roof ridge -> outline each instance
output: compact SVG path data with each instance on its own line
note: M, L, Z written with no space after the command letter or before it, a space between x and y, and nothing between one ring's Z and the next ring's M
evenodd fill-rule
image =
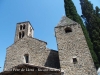
M76 24L78 23L65 16L63 16L60 21L56 27L69 25Z

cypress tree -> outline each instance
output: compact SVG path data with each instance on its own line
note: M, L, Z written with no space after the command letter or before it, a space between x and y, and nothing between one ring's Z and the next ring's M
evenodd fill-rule
M80 0L81 7L82 11L82 18L84 19L86 26L87 29L90 37L93 44L93 49L97 56L99 62L96 62L96 67L97 69L100 65L100 12L99 14L100 10L99 7L96 6L94 10L93 7L93 5L90 1L86 0Z
M65 13L67 17L68 17L81 25L82 29L84 34L89 48L94 62L97 69L98 66L98 62L97 57L93 49L93 46L88 34L88 33L85 26L84 25L81 18L77 12L76 8L75 7L73 2L71 1L73 0L64 0Z

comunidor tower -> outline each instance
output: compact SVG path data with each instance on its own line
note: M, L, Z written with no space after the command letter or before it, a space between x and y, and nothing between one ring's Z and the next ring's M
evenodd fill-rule
M15 42L21 39L25 36L33 37L33 30L34 30L31 25L29 21L25 21L27 22L23 22L17 23L16 27L15 40L14 39Z
M90 51L88 47L87 43L82 30L81 25L79 25L79 24L64 16L57 26L55 27L55 31L56 37L58 48L59 55L60 65L61 71L64 72L64 75L96 75L96 69L95 69L93 61L91 56Z

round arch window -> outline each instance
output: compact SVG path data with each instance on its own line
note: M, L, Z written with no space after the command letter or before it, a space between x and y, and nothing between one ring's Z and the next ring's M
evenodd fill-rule
M20 25L20 30L22 30L22 25Z
M25 23L23 26L23 29L25 29Z
M22 37L24 37L25 33L26 32L22 31Z
M29 63L29 55L27 54L24 55L25 61L25 63Z
M21 38L21 32L19 32L19 38Z
M66 27L68 28L65 28L65 33L73 32L72 31L72 29L70 27Z

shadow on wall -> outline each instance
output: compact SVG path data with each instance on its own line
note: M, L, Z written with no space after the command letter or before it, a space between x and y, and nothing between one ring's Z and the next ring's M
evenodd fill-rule
M48 67L55 68L59 69L60 68L60 64L59 59L58 51L52 50L50 50L49 56L47 58L46 62L44 66Z

